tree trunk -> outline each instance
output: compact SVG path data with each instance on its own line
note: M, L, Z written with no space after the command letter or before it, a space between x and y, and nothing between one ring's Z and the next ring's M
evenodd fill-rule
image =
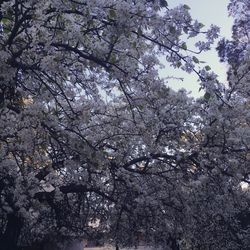
M7 216L8 221L6 227L6 228L0 239L0 242L1 250L17 250L18 248L17 243L18 245L18 240L20 235L21 229L23 224L21 219L12 214L11 214Z

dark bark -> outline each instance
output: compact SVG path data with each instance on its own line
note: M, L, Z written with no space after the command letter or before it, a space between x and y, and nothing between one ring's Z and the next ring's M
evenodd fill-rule
M8 221L5 230L1 236L0 241L1 250L17 250L18 248L18 240L21 232L22 226L23 224L21 219L12 214L9 214L7 217Z
M172 250L180 250L180 248L176 238L170 235L168 239L168 241L169 245Z

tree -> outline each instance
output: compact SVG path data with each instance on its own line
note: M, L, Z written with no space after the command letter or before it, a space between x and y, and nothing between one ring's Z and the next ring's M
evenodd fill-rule
M216 76L206 65L203 69L194 53L206 51L217 36L218 28L214 25L207 31L203 31L203 25L190 17L188 5L169 8L166 1L148 0L93 1L57 0L7 0L0 1L2 26L0 45L1 49L0 86L0 210L1 222L0 245L6 250L15 250L19 246L54 237L98 237L112 242L118 247L122 245L135 245L141 235L148 244L158 245L168 249L246 249L249 243L247 225L240 222L248 209L248 193L240 188L242 181L248 182L248 125L246 105L247 101L233 88L227 89L217 81ZM161 65L158 59L163 54L167 62L173 67L196 73L206 94L197 100L188 97L185 90L174 92L158 74L157 70ZM184 41L203 34L205 39L196 43L197 51L191 51Z

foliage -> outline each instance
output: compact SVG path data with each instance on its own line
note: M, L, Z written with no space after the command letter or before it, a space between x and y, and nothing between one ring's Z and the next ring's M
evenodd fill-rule
M150 0L131 1L97 0L76 1L72 0L5 0L0 2L1 9L0 126L0 244L6 250L14 250L19 246L57 237L97 237L121 245L136 245L140 236L149 244L169 249L246 249L249 244L249 192L240 186L249 181L249 104L247 95L242 95L234 78L230 78L232 83L228 88L219 83L208 65L202 68L196 55L208 49L218 36L218 29L215 25L205 32L202 24L191 18L187 4L170 9L166 1ZM174 93L158 75L159 59L163 54L170 65L197 74L206 95L197 100L188 97L185 89ZM194 38L204 34L204 39L196 43L197 52L190 50L185 41ZM237 78L248 65L249 48L236 74ZM236 18L234 41L242 33ZM247 79L245 74L240 80L247 89ZM233 13L237 1L232 1L231 8Z

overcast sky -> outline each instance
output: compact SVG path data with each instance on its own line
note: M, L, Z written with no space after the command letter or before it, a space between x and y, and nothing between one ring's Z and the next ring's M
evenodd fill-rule
M212 24L219 26L221 30L220 34L220 38L224 37L229 38L231 37L232 18L228 17L227 6L230 0L167 0L170 7L175 6L179 4L187 4L191 9L191 13L193 18L198 20L202 23L208 27ZM196 97L202 95L199 92L199 86L197 82L197 77L194 75L189 75L180 71L176 70L170 70L168 66L164 71L160 71L162 76L174 75L175 76L184 78L183 82L179 81L169 80L169 86L175 89L178 89L183 87L191 91L192 91L192 95ZM221 64L215 50L216 45L215 43L212 50L201 55L199 55L199 59L206 62L219 77L219 81L226 82L226 65Z

